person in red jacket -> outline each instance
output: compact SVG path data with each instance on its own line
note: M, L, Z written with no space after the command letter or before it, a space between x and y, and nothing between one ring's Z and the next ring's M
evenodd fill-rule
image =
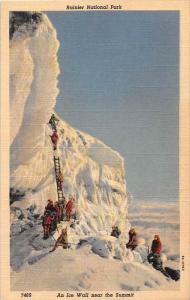
M148 254L147 259L150 264L157 270L164 274L167 277L169 277L168 273L166 271L164 267L163 269L163 263L161 257L162 244L160 239L159 235L154 235L154 238L152 242L151 249L151 253Z
M162 249L162 243L161 243L159 235L155 235L153 241L152 240L151 251L153 253L160 254Z
M49 237L50 233L51 224L54 218L55 217L49 214L45 214L47 215L44 215L43 222L44 235L44 239L47 239Z
M69 198L69 200L66 205L66 208L65 206L67 220L69 221L72 213L72 211L74 207L74 199L71 195Z
M57 148L57 144L59 137L56 131L54 131L51 137L51 140L53 144L53 149L56 150Z

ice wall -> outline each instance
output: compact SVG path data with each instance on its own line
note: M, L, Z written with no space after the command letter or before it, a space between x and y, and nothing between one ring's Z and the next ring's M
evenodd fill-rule
M56 37L56 32L46 16L42 14L41 20L38 24L31 22L22 23L12 35L10 43L10 86L11 150L10 154L11 162L11 187L25 192L25 197L13 204L24 208L35 205L37 210L42 213L46 204L47 199L57 200L56 185L53 158L53 151L50 136L52 132L51 127L47 124L53 110L58 92L57 85L57 77L59 73L59 67L57 61L57 52L59 44ZM60 158L62 171L64 178L64 184L63 188L66 199L71 193L75 198L75 206L78 222L73 230L78 236L90 235L94 233L110 234L111 226L117 225L126 232L128 227L127 208L128 193L126 187L125 174L123 158L115 151L90 135L79 131L60 119L58 128L59 140L57 154Z
M20 165L25 163L35 155L38 151L44 147L45 125L49 119L56 102L56 97L58 93L57 82L57 77L59 73L59 66L57 60L57 52L59 43L56 37L56 32L45 14L43 14L42 21L37 24L34 20L21 21L16 19L15 22L20 22L20 25L13 35L10 42L10 116L11 128L10 132L11 140L11 166L12 172Z

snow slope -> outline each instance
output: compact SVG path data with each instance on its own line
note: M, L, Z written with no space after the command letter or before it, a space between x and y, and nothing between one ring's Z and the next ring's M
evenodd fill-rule
M122 258L118 255L114 257L99 257L101 256L98 250L102 245L101 241L96 238L97 249L94 249L93 243L84 243L78 250L63 250L59 248L54 252L49 255L43 248L37 251L33 251L28 259L28 266L22 268L19 273L15 272L11 272L11 286L13 290L23 290L23 282L26 290L69 290L78 291L86 290L95 291L113 290L134 291L157 290L176 290L180 287L179 283L164 277L160 272L153 269L146 261L146 255L143 255L145 250L143 246L139 246L135 253L125 250ZM159 232L163 243L163 252L167 255L168 259L163 265L172 268L179 269L179 232L178 205L173 203L165 203L145 202L132 203L129 207L129 217L132 224L138 230L139 236L145 240L145 247L150 246L154 234ZM114 237L107 237L107 241L114 243ZM145 261L139 261L139 252ZM17 235L15 243L19 243ZM153 217L147 218L147 213ZM146 224L150 219L151 225ZM43 274L40 270L46 270ZM34 279L31 282L31 274ZM23 233L23 240L25 237L25 233ZM159 215L160 222L157 221ZM23 251L22 256L26 255ZM54 241L51 242L53 247ZM27 249L26 243L24 248ZM64 272L60 272L63 268Z
M13 34L10 44L10 97L11 133L11 148L10 153L11 177L10 182L13 195L20 192L22 196L22 200L17 197L12 207L19 207L25 210L30 207L34 207L37 214L42 214L48 199L57 200L56 185L53 158L53 151L50 137L52 130L48 122L55 106L58 91L57 86L57 77L59 73L59 67L57 61L57 52L59 44L56 37L56 32L45 14L42 14L42 21L32 30L35 22L23 23ZM117 224L123 231L127 232L129 225L127 217L127 205L128 193L126 187L124 164L123 158L118 153L95 138L73 128L61 119L58 126L59 141L56 156L60 157L62 171L64 178L64 193L67 197L71 194L76 198L75 206L78 222L70 236L72 241L87 235L100 233L105 234L110 233L112 226ZM14 215L13 231L17 232L22 229Z
M150 265L136 262L124 262L114 259L106 259L92 253L90 247L85 246L77 250L64 250L60 248L55 252L47 256L44 256L39 262L32 264L32 263L20 272L18 273L12 271L11 278L11 289L16 291L20 290L41 291L80 291L84 290L93 291L119 291L123 290L128 291L163 290L174 290L179 289L179 283L166 278L158 271L154 270Z
M19 273L15 272L11 272L11 284L13 290L71 290L75 291L86 290L109 290L124 290L128 291L149 290L175 290L180 288L180 282L176 282L170 279L166 279L160 272L153 269L146 261L146 250L148 245L150 246L153 237L155 233L159 233L163 244L163 252L167 255L168 259L163 265L175 269L179 269L179 228L178 207L177 203L159 203L146 201L137 203L133 201L129 207L129 217L133 227L135 226L140 237L145 239L145 246L139 246L135 252L123 251L121 257L119 251L122 247L118 247L118 253L115 246L122 243L116 239L107 236L108 249L104 245L106 238L102 236L96 237L95 242L89 239L87 243L83 243L79 249L75 250L64 250L60 247L54 252L47 256L47 250L41 247L41 250L31 252L28 262L29 265L22 269ZM19 242L20 237L15 235L15 244ZM23 233L23 239L20 243L23 243L26 235ZM31 245L25 245L26 252ZM159 215L160 222L157 221L156 215ZM31 284L31 274L34 279ZM99 249L103 250L104 257ZM39 245L36 240L35 246ZM47 271L41 273L42 269ZM51 242L53 247L54 241ZM23 251L22 256L26 253ZM151 225L147 222L151 221ZM149 218L147 216L148 212Z

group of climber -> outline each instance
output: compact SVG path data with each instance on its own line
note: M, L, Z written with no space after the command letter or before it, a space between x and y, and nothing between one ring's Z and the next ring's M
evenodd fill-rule
M151 247L150 254L149 252L149 248L148 246L148 251L147 260L154 268L162 273L167 277L171 277L172 279L177 280L179 279L179 272L170 268L163 268L163 264L161 256L162 246L161 239L160 241L160 236L156 234L152 242ZM126 248L132 250L133 252L138 245L138 236L137 232L135 228L131 228L128 233L129 237L128 243L126 244ZM111 236L117 237L118 239L121 233L121 232L118 226L113 226L112 229Z
M126 248L133 250L138 246L138 238L137 233L135 229L136 228L131 228L129 231L128 236L129 234L129 240L127 244L126 243ZM121 230L117 227L119 226L113 226L112 229L111 236L113 236L117 238L119 238L120 234L121 234Z
M45 208L42 225L43 226L44 234L44 239L46 239L50 236L51 232L55 231L57 227L57 224L64 220L68 221L70 220L72 215L73 215L74 205L74 198L70 195L67 204L64 196L64 200L62 204L57 201L53 203L53 201L49 199L47 204Z
M155 235L153 241L152 240L151 250L147 257L148 262L157 270L163 273L166 277L170 277L170 276L163 267L163 264L161 259L161 255L162 245L159 235ZM52 250L49 251L51 252L55 251L58 246L62 246L64 248L62 249L67 249L69 246L67 232L67 227L63 229L62 229L61 233L56 241L54 246ZM134 227L129 230L129 240L126 246L127 249L131 249L133 251L138 245L138 236L136 231ZM111 236L117 237L118 239L121 233L121 232L118 226L113 226L112 229ZM53 204L49 202L48 206ZM177 280L180 278L176 276ZM168 269L170 268L165 268Z

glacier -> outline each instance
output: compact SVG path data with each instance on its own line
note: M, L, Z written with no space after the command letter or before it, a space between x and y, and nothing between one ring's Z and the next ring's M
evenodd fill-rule
M40 20L37 25L35 20L31 19L32 13L30 13L30 20L26 22L25 13L19 16L19 24L13 32L10 41L10 182L12 201L11 199L13 233L17 234L25 230L17 215L20 210L27 212L31 208L35 208L35 214L41 217L48 199L57 200L57 190L55 176L52 145L50 137L52 131L49 120L54 111L57 96L59 92L58 87L59 66L57 56L59 45L57 38L56 31L48 18L44 13L40 13ZM86 133L74 128L57 115L60 120L57 127L59 138L58 147L56 155L60 157L61 169L64 179L63 190L67 200L70 194L74 196L77 221L74 228L70 228L70 240L75 242L87 236L98 235L110 235L112 226L117 224L123 233L123 238L127 238L129 224L127 215L129 194L127 190L126 183L123 157L102 142ZM27 227L27 217L23 216L25 222ZM13 15L16 23L18 15ZM12 197L17 193L17 197Z

